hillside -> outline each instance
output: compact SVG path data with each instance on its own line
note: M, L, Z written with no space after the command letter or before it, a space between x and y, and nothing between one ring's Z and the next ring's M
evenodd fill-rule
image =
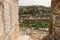
M42 28L47 28L49 25L49 20L48 22L49 18L49 17L51 13L51 8L42 6L19 6L19 13L20 23L20 27L28 27L29 28L34 27L38 29L39 27Z
M37 17L38 18L49 17L51 13L51 8L42 6L20 6L19 9L19 13L20 17L24 17L22 18L29 17L27 18L31 17L36 18Z

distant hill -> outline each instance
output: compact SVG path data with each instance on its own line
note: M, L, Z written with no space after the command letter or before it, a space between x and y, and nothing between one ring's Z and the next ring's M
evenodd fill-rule
M19 13L20 17L31 17L29 16L33 17L37 17L38 19L38 17L42 18L45 17L49 17L51 13L51 8L50 7L38 6L19 6Z
M20 27L24 27L27 28L25 27L29 28L33 27L37 29L40 28L48 28L49 24L49 20L48 22L49 19L48 19L51 13L51 8L50 7L38 6L19 6L19 12L20 22L19 20L20 24L19 23ZM42 20L41 21L41 19L42 19Z

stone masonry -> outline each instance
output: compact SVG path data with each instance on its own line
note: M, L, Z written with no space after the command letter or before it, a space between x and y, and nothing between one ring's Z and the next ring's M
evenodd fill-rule
M19 24L18 19L18 0L0 0L0 40L17 40L18 38L19 29L19 25L18 22ZM60 0L52 0L51 9L52 7L52 13L50 18L51 20L50 21L49 34L50 35L48 35L44 38L41 40L60 40Z
M53 23L53 27L52 25L53 29L53 32L55 40L60 40L60 0L52 0L52 6L51 4L52 12L52 16L53 22L52 20Z
M52 10L52 13L50 19L50 24L49 31L49 35L42 39L43 40L60 40L60 0L52 0L51 6Z
M18 0L0 0L0 40L17 40L18 39L19 27L18 14Z

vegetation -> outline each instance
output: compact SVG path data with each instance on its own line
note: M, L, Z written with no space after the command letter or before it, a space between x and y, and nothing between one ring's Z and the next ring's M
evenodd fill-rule
M25 20L21 23L23 24L20 24L20 27L25 27L32 28L30 27L39 28L48 28L49 22L48 20Z
M20 6L19 9L19 15L21 16L22 15L29 14L33 16L34 17L49 17L51 13L51 8L50 7L38 6Z
M29 16L26 15L28 14L32 16L30 17L36 18L41 18L45 17L48 18L50 16L51 12L51 8L50 7L38 6L19 6L19 15L21 20L22 16L23 18L27 18L25 17L29 18ZM33 20L29 19L31 20L24 20L20 25L20 27L33 28L31 27L38 28L47 28L49 24L49 21L47 20ZM26 16L23 16L24 14Z

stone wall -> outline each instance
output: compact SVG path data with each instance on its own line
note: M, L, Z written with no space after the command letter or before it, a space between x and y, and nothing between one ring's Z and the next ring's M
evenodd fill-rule
M18 32L19 32L19 25L18 25L18 0L0 0L0 40L17 40L18 37ZM60 40L60 0L52 0L52 5L51 5L51 8L52 8L52 14L51 14L51 19L50 22L51 22L51 26L50 26L50 29L52 29L52 31L50 31L50 34L41 40ZM52 21L51 21L52 20Z
M49 35L48 35L44 38L41 40L60 40L60 0L52 0L51 9L52 7L52 13L50 19L50 24L49 31Z
M19 25L18 22L19 24L18 19L18 0L0 0L0 40L17 40L18 36L19 29Z
M53 23L53 27L52 25L53 29L53 32L55 40L60 40L60 0L52 0L52 6L51 4L52 10L52 16L53 22L52 20Z

